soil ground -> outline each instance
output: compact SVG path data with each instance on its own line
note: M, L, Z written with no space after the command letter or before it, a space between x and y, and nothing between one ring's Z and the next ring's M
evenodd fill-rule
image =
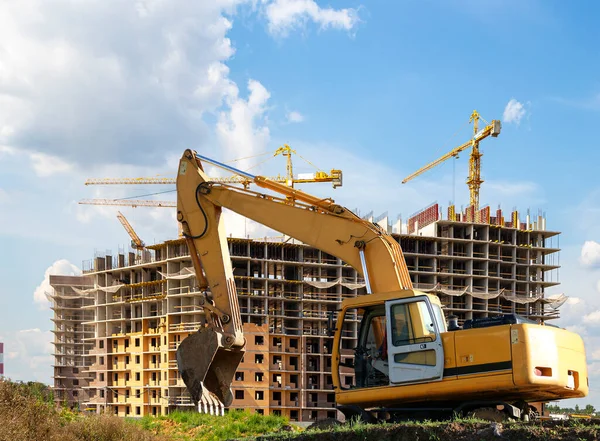
M571 441L598 440L600 436L600 419L588 420L549 421L526 423L510 423L458 422L434 422L372 425L358 424L353 426L347 425L335 427L323 430L317 429L309 430L299 433L281 433L258 437L255 441L282 441L286 440L301 441L459 441L518 440Z

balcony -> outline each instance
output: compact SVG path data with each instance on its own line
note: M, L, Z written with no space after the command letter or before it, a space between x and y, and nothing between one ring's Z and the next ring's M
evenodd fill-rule
M307 407L320 408L335 408L335 404L334 402L314 401L310 401L307 403Z
M198 322L190 322L188 323L170 324L169 327L169 331L176 332L192 332L197 331L200 326L204 323Z
M191 398L189 397L170 397L168 401L169 405L182 406L194 406L194 404Z

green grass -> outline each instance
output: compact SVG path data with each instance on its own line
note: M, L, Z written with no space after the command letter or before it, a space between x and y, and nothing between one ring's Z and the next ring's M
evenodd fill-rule
M472 418L459 418L448 421L416 421L397 424L381 424L373 425L355 421L325 429L313 429L304 431L290 426L287 417L267 416L241 411L230 411L223 418L194 412L174 412L168 416L148 417L137 420L120 418L113 415L88 415L80 412L57 408L53 405L51 392L44 385L15 383L8 381L0 381L0 441L24 441L28 440L43 441L220 441L258 437L275 441L322 441L326 440L367 441L446 441L491 439L490 423ZM502 431L508 439L550 440L597 440L600 430L598 420L571 420L562 422L536 422L529 424L514 422L502 424Z
M168 434L176 439L200 441L220 441L244 438L279 432L285 427L289 427L289 421L286 417L274 416L266 416L250 413L246 411L230 411L225 416L220 417L192 412L184 412L176 411L166 416L154 417L147 416L138 421L143 428L158 434Z

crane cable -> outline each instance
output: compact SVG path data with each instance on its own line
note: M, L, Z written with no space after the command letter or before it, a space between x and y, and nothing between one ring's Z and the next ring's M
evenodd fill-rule
M272 159L272 157L269 157L263 161L257 163L249 167L245 170L243 171L248 171L258 166L263 164Z
M152 196L167 193L171 193L177 191L175 190L167 190L165 191L164 191L152 193L142 195L126 197L116 199L114 200L119 200L136 199L142 197Z
M454 156L453 157L454 161L453 162L453 175L452 196L452 203L454 206L456 199L456 161L458 158L458 154ZM461 130L463 130L464 126L467 126L471 123L468 119L464 124L460 126L457 130L449 139L448 144L451 140L456 137ZM487 123L480 115L480 119ZM441 150L441 146L437 151L439 152Z
M454 206L456 199L456 195L455 197L456 189L456 162L457 158L455 157L454 157L452 162L453 164L453 196L452 203Z
M322 169L318 167L310 161L305 158L299 154L295 153L298 157L313 167L318 171L323 171ZM249 167L245 170L243 171L248 171L258 166L263 164L273 158L274 157L270 157L262 161ZM261 154L238 159L228 162L234 162L239 160L252 158L265 155L271 153L271 152Z
M238 158L228 161L222 161L225 163L232 163L243 160L257 157L267 155L273 153L271 152L265 152L258 154L240 158Z
M298 157L299 157L310 165L314 167L317 171L322 171L322 169L321 169L315 165L311 162L300 155L296 153Z

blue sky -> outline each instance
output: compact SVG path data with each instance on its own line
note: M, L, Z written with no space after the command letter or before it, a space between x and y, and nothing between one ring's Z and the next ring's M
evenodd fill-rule
M468 204L466 153L405 185L399 184L403 177L469 138L468 116L476 108L487 120L504 119L501 136L483 141L481 204L546 212L549 229L561 231L561 291L572 297L559 324L581 332L586 340L593 393L586 401L600 406L600 331L600 272L599 188L595 179L600 156L594 131L600 114L600 76L598 6L593 2L527 1L483 2L282 0L193 2L152 0L132 2L130 6L98 0L76 5L63 1L32 0L0 4L0 244L3 251L0 255L0 339L5 341L5 370L11 378L51 381L50 312L43 300L45 271L70 272L97 253L127 247L129 241L112 208L78 206L80 198L133 196L162 190L154 188L84 188L85 177L172 175L179 156L187 146L223 160L272 151L285 141L323 169L340 168L344 170L344 187L313 186L305 190L334 198L347 207L406 216L436 200L445 207L454 196L458 206ZM167 210L122 209L147 243L174 237L176 230L173 214ZM283 173L284 162L279 157L256 169L263 174ZM233 220L231 230L240 232L240 222ZM505 112L511 99L517 112ZM297 172L311 168L297 161Z

